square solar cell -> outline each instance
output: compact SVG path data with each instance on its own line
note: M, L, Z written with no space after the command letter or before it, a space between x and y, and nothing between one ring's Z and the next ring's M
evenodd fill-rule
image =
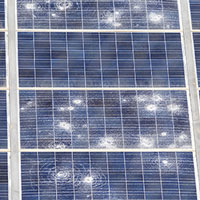
M0 153L0 178L1 176L0 181L0 199L3 200L8 200L8 168L7 153Z
M191 148L191 140L186 91L104 91L100 90L90 91L62 91L58 90L52 91L38 90L40 91L20 91L20 118L21 144L22 148L54 148L58 149L75 148L97 148L101 149L134 148Z
M22 181L22 200L38 199L65 200L128 200L132 199L143 200L155 200L166 199L181 200L185 199L189 200L197 200L193 159L192 153L188 152L178 153L166 152L160 153L154 152L128 153L116 152L114 153L98 152L87 153L89 152L72 153L60 152L32 153L21 153Z
M0 87L5 87L6 85L6 56L5 41L5 33L1 32L0 33Z
M195 29L200 29L200 1L198 0L189 0L190 2L191 17L192 19L192 28Z
M0 149L6 149L7 147L7 109L6 92L4 91L0 91Z
M106 0L38 0L17 0L18 14L18 27L24 29L179 29L179 18L177 0Z
M6 28L5 27L5 4L4 0L0 0L0 29Z
M185 87L184 68L180 33L88 33L77 33L73 32L65 33L49 33L43 32L36 33L28 32L21 32L18 36L19 78L19 83L21 87L107 87Z

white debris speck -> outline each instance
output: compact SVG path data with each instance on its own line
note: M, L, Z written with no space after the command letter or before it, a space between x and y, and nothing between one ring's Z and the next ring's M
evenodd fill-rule
M103 20L104 23L110 25L114 27L118 27L122 25L121 24L120 22L122 13L121 11L116 11L113 13L109 12L105 14L105 18Z
M147 101L148 97L147 99L147 96L143 95L138 95L136 98L136 99L138 102L142 102Z
M61 179L65 178L69 176L68 172L64 171L58 171L60 172L56 173L56 177L57 179Z
M161 96L159 95L153 95L152 100L156 102L159 102L163 100Z
M163 17L164 16L151 12L153 13L150 13L149 17L150 21L155 22L153 23L157 23L160 22Z
M59 107L58 110L61 111L65 111L68 110L64 107Z
M154 140L152 138L142 137L140 139L140 147L144 147L149 148L154 146Z
M115 142L114 138L110 137L103 137L105 138L101 138L99 142L99 146L105 148L116 148Z
M120 14L120 12L119 11L115 11L115 14L116 16Z
M56 3L58 4L56 5L59 10L62 11L69 9L72 7L72 3L67 1L67 2Z
M72 129L72 127L70 123L64 122L60 122L59 125L59 127L67 131L71 131Z
M112 24L116 27L120 27L121 25L121 23L116 22Z
M65 149L66 147L67 146L63 143L53 144L52 143L48 145L48 148L53 149Z
M162 131L161 136L167 136L167 132L163 132Z
M54 13L50 14L53 16L51 17L55 17L58 16Z
M148 105L146 106L146 110L151 111L156 111L157 110L157 106L153 104Z
M75 99L74 101L73 99L73 103L79 105L83 102L79 99Z
M65 144L56 144L55 147L55 149L65 149L66 148Z
M114 23L114 17L113 16L109 16L106 21L108 22L106 23Z
M70 106L68 108L69 112L70 111L74 110L74 107Z
M24 106L19 109L23 111L25 110L32 107L34 105L34 101L28 101L27 103L23 105Z
M85 124L81 127L86 128L88 128L88 126L89 125Z
M178 138L180 142L188 140L188 136L184 134L181 134Z
M136 5L134 6L133 7L134 10L139 10L140 8L140 6Z
M74 107L72 106L68 106L70 107L59 107L58 110L61 111L70 111L74 110Z
M86 176L83 181L83 182L87 184L91 184L93 181L93 177L91 176Z
M80 134L76 136L78 137L76 138L81 139L82 136Z
M175 104L171 104L167 106L167 109L170 111L175 113L180 111L180 105Z
M168 161L167 160L163 160L162 162L166 167L168 165Z
M30 3L26 4L25 8L26 6L26 9L31 10L35 9L35 4L33 3Z

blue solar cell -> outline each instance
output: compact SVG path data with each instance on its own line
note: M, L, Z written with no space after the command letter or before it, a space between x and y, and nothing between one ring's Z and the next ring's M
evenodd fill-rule
M0 178L1 176L0 181L0 199L3 200L8 200L8 170L7 157L7 153L0 153Z
M6 92L4 91L0 91L0 149L6 149L7 147L7 109Z
M158 152L134 153L128 153L116 152L114 153L98 152L87 153L89 152L71 153L62 152L58 153L49 152L43 153L22 153L21 157L22 161L22 200L34 199L69 200L106 200L110 199L115 200L142 199L168 199L179 200L184 199L197 200L196 191L194 170L192 153L188 152L180 153L170 152L156 153Z
M158 148L156 147L165 148L191 148L189 119L186 92L184 91L90 91L43 91L20 91L20 104L21 144L22 148L107 148Z
M19 70L19 79L21 87L75 87L185 87L184 71L181 42L180 34L178 33L99 33L47 33L42 32L36 33L28 32L22 32L18 34Z
M80 0L59 0L61 1L53 0L17 0L18 10L18 24L19 28L52 29L122 29L179 29L179 18L177 0L130 0Z
M5 42L5 34L6 33L0 32L0 87L6 86L6 57Z
M0 0L0 29L3 28L5 28L5 4L4 0Z
M191 12L192 24L193 29L200 29L200 19L199 21L200 17L200 1L198 0L190 0L190 8Z
M193 33L194 43L195 54L196 64L197 74L198 80L198 84L200 87L200 33Z

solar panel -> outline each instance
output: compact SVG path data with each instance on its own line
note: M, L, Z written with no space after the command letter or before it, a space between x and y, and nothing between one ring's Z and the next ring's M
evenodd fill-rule
M196 64L197 74L198 80L198 84L200 87L200 33L193 33L194 45L195 54Z
M101 152L83 153L68 153L64 152L56 153L51 152L41 153L29 153L21 153L22 165L22 199L60 199L93 200L91 199L106 200L151 199L174 199L172 200L184 199L197 200L195 182L194 170L192 153L188 152L176 153L169 152L159 153L154 152L138 153L124 153L120 152L110 153Z
M22 200L162 200L166 199L179 200L197 200L194 157L196 152L192 143L192 132L196 132L190 119L197 119L189 112L195 109L190 104L193 100L193 89L189 80L192 76L185 74L185 68L193 66L188 60L188 52L183 52L189 39L187 33L180 30L186 30L185 9L180 0L17 0L17 43L19 82L19 121L20 143L19 150L20 158L19 162L21 177L17 182ZM1 91L0 96L0 117L0 130L4 130L3 134L0 133L0 148L7 148L6 91ZM0 60L4 64L0 64L0 86L6 86L5 55L5 36L2 32L2 41L3 55ZM199 28L198 13L200 3L196 0L190 0L193 23L193 28ZM199 55L200 33L194 33L194 39L198 76L200 75L200 60ZM181 7L182 29L179 24L179 7L181 3ZM183 65L185 59L188 66ZM11 157L12 165L15 158Z
M42 29L111 29L179 29L179 21L177 0L167 0L169 1L161 0L112 0L59 0L61 1L53 0L35 0L31 1L17 0L18 14L18 24L19 28L31 29L29 28Z
M192 21L192 25L193 29L200 29L200 21L199 23L200 15L200 2L197 0L189 0L190 2L190 6Z
M23 91L20 91L20 113L21 135L21 142L22 148L83 148L154 148L158 147L163 148L191 148L189 117L188 112L187 100L185 91L93 91L63 91L59 90L51 91Z
M27 32L18 33L19 71L20 87L111 87L185 87L184 69L180 33L77 33L75 32L61 33L56 32L52 33L41 32L37 33Z
M6 91L0 91L0 117L1 115L0 120L0 149L6 149L7 147L7 108L6 95Z
M4 0L0 0L0 29L5 28L5 4Z
M8 169L7 162L7 153L0 153L0 178L1 176L0 181L0 199L3 200L8 200L8 171L7 167Z
M6 86L6 57L5 42L5 34L6 33L0 32L0 87Z

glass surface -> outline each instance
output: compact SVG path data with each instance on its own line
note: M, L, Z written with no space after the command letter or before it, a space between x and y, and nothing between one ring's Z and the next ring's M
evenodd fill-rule
M0 0L0 29L5 28L5 4L4 0Z
M1 32L0 33L0 87L5 87L6 85L6 57L5 42L5 33Z
M6 91L0 91L0 149L6 149L7 147L7 106L6 95Z
M179 29L179 21L177 0L106 0L38 0L17 0L18 12L18 24L19 28L30 29L94 29Z
M53 149L78 148L106 148L110 149L125 148L190 148L191 146L189 121L187 100L185 91L93 91L42 91L20 91L20 106L21 142L22 148L49 148Z
M198 81L198 86L200 86L200 33L193 33L194 45L195 54L196 64L197 73Z
M1 151L0 156L0 199L3 200L8 200L8 170L7 157L7 153L2 153Z
M18 34L19 80L21 87L111 87L185 87L184 68L180 33L88 33L77 33L73 32L67 33L41 33L23 32Z
M117 152L113 153L95 152L89 153L85 152L79 153L57 153L49 152L43 153L22 153L21 157L22 161L22 199L25 200L35 199L68 200L124 200L136 199L141 200L145 199L152 200L169 199L178 200L182 199L193 200L197 200L195 182L194 170L192 153L185 152L181 153L164 152L162 153L151 152L141 153L127 153Z
M200 1L198 0L189 0L190 2L190 6L192 21L192 28L195 29L200 29L200 19L199 21L200 17Z
M25 152L21 152L22 200L165 200L197 200L194 166L191 139L190 120L185 79L182 41L179 24L179 13L177 0L17 0L18 29L24 29L18 33L18 66L19 70L20 136L21 147ZM0 116L6 116L0 119L0 130L4 130L0 136L6 136L0 142L6 149L7 137L6 104L6 92L0 92ZM6 81L5 60L5 35L0 33L0 39L2 51L0 70L0 86L5 86ZM193 28L200 28L199 16L200 2L196 0L190 0L193 20ZM200 78L200 33L194 35L194 40L198 75ZM1 196L1 184L0 186L0 200Z

